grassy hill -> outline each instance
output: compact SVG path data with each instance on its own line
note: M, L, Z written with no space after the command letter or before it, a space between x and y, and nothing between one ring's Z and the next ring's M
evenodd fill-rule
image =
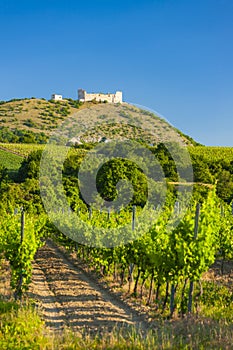
M18 169L23 158L28 156L33 151L43 149L49 137L59 125L63 124L65 127L64 135L69 139L77 128L76 136L79 134L81 142L98 142L101 138L122 140L127 139L132 139L150 144L156 144L173 140L188 146L189 151L192 158L199 157L209 164L215 161L220 161L224 158L229 165L233 160L233 148L219 147L207 147L203 146L193 147L196 143L192 139L170 125L164 120L148 111L140 109L132 105L126 103L120 104L98 103L95 102L83 103L70 99L66 99L62 101L48 101L44 99L38 99L33 98L29 99L13 100L5 102L0 100L0 163L6 167L11 171ZM36 139L35 134L40 136ZM22 131L23 137L20 136Z
M67 116L75 112L81 106L75 101L71 100L67 100L56 102L52 101L48 101L44 99L38 99L32 98L30 99L16 99L4 102L5 101L0 101L0 120L1 126L9 127L12 129L16 128L21 129L28 130L36 132L45 132L47 135L60 122Z
M66 121L71 115L76 121L84 122L87 127L92 128L92 131L86 131L82 136L83 141L88 142L96 141L102 137L118 139L131 138L154 144L179 138L179 142L189 145L193 143L193 140L178 130L171 126L164 120L150 112L146 111L125 103L115 105L107 103L101 103L91 102L83 104L71 99L66 99L62 101L54 101L42 99L30 98L32 99L16 99L6 102L0 101L0 142L21 143L45 143L50 134L62 123ZM112 123L105 123L106 116L112 115ZM149 122L147 121L152 118L154 119L153 133ZM134 120L138 120L139 127L135 127L135 123L131 125ZM70 125L70 132L72 130L74 123Z
M8 151L4 150L3 151L0 147L0 165L6 168L11 172L13 172L19 169L20 166L22 161L23 161L23 157L12 153Z

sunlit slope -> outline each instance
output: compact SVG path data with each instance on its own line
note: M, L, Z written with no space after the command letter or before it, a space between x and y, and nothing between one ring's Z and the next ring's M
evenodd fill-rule
M125 139L130 138L151 144L156 144L160 142L173 141L177 140L186 145L192 144L192 139L173 127L165 120L148 111L140 109L127 103L119 104L101 103L91 102L83 104L70 99L66 99L62 101L48 101L44 99L33 99L13 100L6 102L0 102L0 143L2 133L6 134L9 130L15 132L26 131L36 134L43 133L47 138L61 125L65 123L69 120L70 127L67 131L67 135L72 134L74 124L85 125L81 138L83 142L98 142L101 138L116 139ZM10 142L4 139L2 142ZM21 142L19 137L17 143ZM15 143L11 139L10 143ZM29 139L26 143L31 143Z
M9 171L13 171L18 170L20 166L22 161L23 161L23 157L12 153L8 151L2 150L0 147L0 166L7 168Z

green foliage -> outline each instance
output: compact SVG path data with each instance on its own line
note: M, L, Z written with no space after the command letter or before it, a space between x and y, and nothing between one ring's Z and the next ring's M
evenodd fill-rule
M119 194L116 187L119 181L124 179L128 181L132 184L134 193L131 205L138 205L143 207L146 204L148 195L147 182L146 177L136 164L125 159L114 159L104 164L98 173L96 181L97 189L103 199L107 201L112 201L116 199Z
M220 147L200 146L196 146L194 147L188 147L188 150L191 155L192 156L196 156L201 157L204 161L208 163L208 164L216 162L220 162L223 164L225 163L230 164L230 163L233 159L233 148L231 147Z
M99 271L104 270L111 274L116 265L124 271L133 264L135 273L140 275L142 280L150 278L161 291L161 295L157 297L158 307L164 311L164 307L170 297L165 290L166 285L176 285L176 296L174 301L178 314L187 312L187 304L188 286L187 282L199 282L202 276L214 262L216 258L233 259L233 219L230 213L231 208L225 205L224 217L221 210L222 204L213 190L209 192L207 198L202 201L198 223L198 228L195 237L196 201L187 209L184 218L180 221L179 212L174 216L173 221L167 223L174 210L172 203L168 201L160 214L158 220L149 228L144 221L144 234L139 233L137 225L134 232L138 238L127 244L111 248L86 248L59 234L55 236L66 246L78 247L78 254L83 257L85 250L88 262ZM91 219L86 209L79 212L79 230L76 223L76 232L72 233L73 217L66 214L54 214L54 220L62 224L63 229L70 234L70 238L77 242L84 238L89 247L94 240L96 246L100 246L103 239L105 243L117 241L118 237L111 231L111 237L108 237L108 228L119 227L131 221L132 216L127 210L120 213L112 213L108 219L106 213L92 212ZM100 236L92 237L92 226L103 228ZM143 212L144 217L156 215L153 211ZM83 222L89 223L84 231ZM140 217L141 213L139 209L136 217ZM137 296L137 287L134 292ZM181 222L177 226L177 220ZM81 237L77 236L80 231Z
M131 235L132 239L127 245L113 248L94 248L78 246L78 254L86 256L91 265L99 271L112 274L115 265L122 275L122 284L129 266L134 265L134 279L139 273L139 282L150 280L161 290L157 298L158 308L168 314L167 304L171 300L170 291L172 286L176 286L176 293L174 301L178 313L185 313L187 309L188 282L199 281L203 273L209 268L216 258L224 260L233 259L232 223L231 207L219 200L215 194L206 187L201 190L195 188L195 199L187 210L185 216L177 227L175 222L180 220L178 213L169 225L174 225L175 230L168 230L168 221L174 211L175 191L168 188L166 202L156 223L150 226L145 220L141 225L143 232L137 240L133 239L137 234L137 226L132 235L131 225L132 213L129 209L135 203L138 217L147 200L147 185L146 177L140 166L140 159L137 159L139 165L120 157L106 163L99 170L97 177L97 188L103 199L109 201L115 199L118 194L117 184L122 180L129 180L133 187L133 199L129 207L119 213L111 212L110 219L105 211L101 213L97 210L93 210L91 219L87 210L87 206L80 193L78 175L81 163L88 152L84 149L76 149L72 148L63 166L63 182L68 201L73 211L79 215L83 222L88 224L84 234L86 242L92 242L92 225L100 228L99 232L105 234L107 242L116 242L118 238L108 234L108 228L114 228L123 227L127 222L130 228L121 232L127 237ZM38 180L39 165L42 150L32 153L23 161L19 171L20 184L10 184L5 181L6 175L4 167L0 169L0 175L1 179L0 192L1 197L0 210L11 211L16 207L23 206L36 222L38 214L43 213ZM230 156L226 161L212 161L207 157L201 157L206 152L204 147L192 154L195 181L213 184L217 178L217 194L226 202L230 202L232 198L232 190L233 163ZM15 224L15 218L2 223L0 235L8 237L5 230L12 231L11 244L7 247L6 242L2 245L4 252L14 268L12 284L16 289L19 274L28 265L28 275L24 277L27 286L30 279L30 262L38 246L35 224L28 223L32 236L28 233L28 240L34 242L30 249L25 241L25 246L19 247L19 223ZM167 149L161 144L152 149L169 180L176 181L177 177L175 163ZM46 229L66 245L77 246L74 242L61 234L50 224ZM199 224L198 235L194 239L195 208L197 200L202 203ZM57 220L62 220L62 224L66 229L72 227L74 217L53 213L52 216ZM94 173L94 162L89 161L86 166L86 179ZM158 209L146 208L145 217L151 216L151 222ZM179 164L185 174L185 164L180 156ZM111 155L113 151L110 145L105 145ZM50 193L52 200L56 199L55 193ZM62 209L58 199L57 208ZM83 226L80 226L80 233L83 233ZM96 246L100 242L96 236ZM139 291L135 288L136 297ZM21 259L24 254L26 260ZM118 154L123 154L120 149ZM12 221L11 226L7 225ZM13 253L15 262L12 257Z
M22 226L20 219L20 215L11 215L6 213L2 213L2 219L0 225L0 253L4 254L5 258L9 261L11 269L11 285L15 293L16 297L21 297L22 293L27 289L30 282L32 269L32 262L37 249L42 245L42 241L40 239L43 232L42 229L46 222L46 218L42 216L38 217L34 216L32 217L26 216L26 223L24 227L24 231L23 242L21 239L21 232Z
M39 174L40 158L41 160L42 151L38 150L38 151L31 152L28 158L24 159L19 170L18 175L20 181L25 181L26 178L33 179L38 179Z
M4 148L5 151L9 150L9 153L14 153L19 156L23 157L27 157L31 154L29 153L39 150L43 151L42 150L44 149L45 145L39 144L26 144L8 143L0 143L0 147Z
M37 350L41 348L45 349L48 342L44 337L45 328L44 323L32 308L29 307L19 308L16 303L8 303L0 301L0 316L1 320L0 325L0 346L1 350L6 350L10 349L19 350Z
M217 193L219 196L221 198L226 202L230 203L233 199L233 173L227 170L222 170L219 174L217 185Z
M82 107L83 103L83 102L71 99L72 98L68 98L66 99L71 107L79 109L81 105Z
M25 120L23 124L29 127L37 127L37 124L30 118L26 120Z
M88 181L92 183L96 182L97 189L102 199L106 201L111 201L120 195L124 198L123 190L126 193L129 188L128 181L132 185L133 193L132 199L129 205L137 205L143 207L147 201L148 193L148 186L146 176L140 167L132 161L129 161L120 157L112 160L106 163L99 169L96 180L95 177L96 163L95 154L93 154L85 168L86 169L82 169L82 175L86 180L86 184ZM86 154L85 150L78 150L77 148L76 153L72 153L67 158L64 163L63 171L64 179L68 177L77 178L80 166ZM121 181L121 189L117 189L117 185L121 180L125 181L125 185ZM90 202L94 202L96 198L92 198L92 193L89 193ZM72 191L66 187L67 193ZM158 198L154 198L154 202L158 201ZM149 168L150 164L146 164L147 168ZM156 196L159 197L159 192ZM160 190L159 187L157 192Z
M1 199L0 206L0 210L5 210L12 211L16 208L23 206L26 211L32 214L39 214L43 212L43 206L41 200L39 187L38 180L34 179L26 179L22 184L14 183L5 183L4 180L0 186L0 193Z
M218 233L217 239L218 245L218 250L217 257L218 257L222 258L223 262L225 260L233 260L233 223L232 202L231 205L226 205L225 203L221 203L220 206L220 216L219 220L220 220L218 227L219 228ZM223 271L223 264L222 266L222 273Z
M18 170L20 166L22 161L23 161L23 158L18 155L0 149L0 163L2 167L4 167L9 170L12 171Z
M0 165L0 185L3 181L7 181L8 179L8 173L7 168L3 167L5 166Z
M202 311L205 316L210 317L215 320L219 320L224 318L227 322L233 322L233 291L229 288L225 286L217 284L213 282L207 282L206 280L203 284L203 293L200 300Z
M197 182L208 184L212 184L213 183L213 179L207 163L202 159L199 157L192 157L192 164L194 176L194 181Z
M47 328L36 312L29 306L24 306L19 308L17 304L2 302L0 300L0 346L1 350L61 350L65 349L76 350L101 350L105 349L118 350L145 350L158 349L162 350L169 349L205 349L205 350L230 348L232 343L232 327L228 324L221 322L213 322L202 320L196 321L195 319L176 321L176 323L168 323L157 322L155 328L144 333L139 331L134 327L120 330L116 329L109 333L105 332L100 335L78 334L69 330L61 332L48 332Z
M233 148L227 147L212 147L199 146L195 147L188 147L189 152L193 163L194 175L195 182L212 183L217 183L217 192L218 196L226 202L230 203L233 198Z
M47 142L48 136L46 136L43 132L37 133L28 130L10 129L9 127L1 126L0 129L0 142L5 143L33 143L44 144Z

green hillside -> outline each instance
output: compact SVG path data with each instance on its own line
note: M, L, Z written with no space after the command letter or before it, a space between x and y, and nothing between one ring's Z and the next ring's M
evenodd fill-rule
M20 166L22 161L23 161L23 157L6 151L1 149L0 150L0 165L6 168L10 171L14 171L18 170Z
M22 157L27 157L30 153L34 151L43 150L45 146L44 144L38 144L20 143L0 143L0 149L1 149L7 152L14 153L19 156Z
M150 143L156 144L166 141L174 141L178 138L181 143L188 145L196 143L192 139L173 127L163 119L150 112L125 103L121 104L99 103L94 102L83 103L70 99L65 99L62 101L55 101L31 98L32 99L16 99L9 101L0 101L0 142L7 143L34 143L41 144L46 143L48 138L51 134L61 123L65 122L72 116L76 122L80 120L80 126L83 121L86 127L92 129L85 132L82 136L83 141L88 142L96 141L103 137L113 139L121 139L130 138ZM106 116L112 116L112 123L106 122ZM148 121L149 119L154 121L153 132L151 125ZM70 128L68 131L72 132L74 123L70 122ZM139 123L135 128L135 121Z
M227 147L201 146L198 146L194 147L189 147L189 152L191 156L196 156L200 157L207 162L210 163L214 161L216 162L220 162L224 160L224 162L230 164L233 160L233 147Z

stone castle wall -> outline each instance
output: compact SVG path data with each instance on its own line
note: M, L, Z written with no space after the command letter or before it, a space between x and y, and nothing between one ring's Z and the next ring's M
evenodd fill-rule
M110 103L122 103L122 92L120 91L118 91L114 94L93 93L88 93L84 90L83 89L79 89L78 92L78 100L84 102L95 100L98 102L102 102L106 101Z

